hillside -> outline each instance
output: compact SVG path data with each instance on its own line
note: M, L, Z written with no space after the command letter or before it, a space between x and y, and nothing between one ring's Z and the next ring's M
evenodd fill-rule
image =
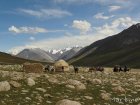
M127 65L131 67L136 67L140 68L140 63L139 65L140 59L140 23L137 24L132 26L116 35L112 36L106 38L95 42L79 51L79 53L71 59L70 58L69 63L71 63L75 65L84 66L113 66L117 64L122 65Z
M18 53L16 56L22 58L26 59L39 61L46 62L53 62L54 61L52 57L48 54L47 53L47 52L41 49L37 48L33 49L25 49Z
M47 62L41 62L30 60L25 59L16 57L6 53L0 52L0 64L22 64L26 62L39 63L46 64ZM48 63L49 63L50 62L48 62Z

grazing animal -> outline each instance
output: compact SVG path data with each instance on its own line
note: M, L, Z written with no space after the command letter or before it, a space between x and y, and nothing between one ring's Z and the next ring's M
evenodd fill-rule
M113 72L122 72L120 71L125 72L126 72L130 70L131 69L126 68L128 67L126 66L125 65L123 69L121 66L117 65L115 67L114 65Z
M120 65L119 70L119 72L123 71L122 67Z
M119 72L119 66L117 65L115 65L113 69L113 72Z
M104 68L103 67L99 67L99 65L96 69L96 71L104 72L102 71L104 71Z
M51 68L50 69L50 65L46 65L48 66L45 66L44 70L45 68L45 72L50 72Z
M93 72L97 70L96 69L95 67L90 67L89 70L89 72Z
M76 73L78 73L79 69L78 67L74 67L75 74Z
M124 72L130 71L130 69L126 66L124 66Z
M55 69L53 65L50 70L51 72L55 72Z

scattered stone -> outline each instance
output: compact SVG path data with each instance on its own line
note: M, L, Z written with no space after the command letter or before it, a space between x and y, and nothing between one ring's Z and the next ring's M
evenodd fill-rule
M26 90L20 90L24 93L28 93L30 91Z
M84 96L84 98L91 100L94 99L92 97L88 96Z
M35 85L35 81L33 79L29 78L27 79L27 83L30 87L31 86Z
M86 88L86 87L83 83L79 83L81 84L75 85L75 89L79 91L80 90L85 90Z
M51 98L53 98L53 96L49 94L44 94L44 97Z
M32 99L28 97L24 98L27 100L31 100Z
M135 88L140 88L140 85L135 85Z
M71 85L66 85L67 88L71 89L75 89L75 86Z
M86 86L82 83L79 81L70 79L70 80L67 81L68 86L69 85L73 85L74 86L76 90L85 90L86 88ZM73 87L72 86L72 88L73 88Z
M53 84L58 84L59 82L56 78L52 78L52 77L48 79L49 82Z
M46 101L46 103L51 104L53 102L50 101Z
M58 105L82 105L80 103L76 101L72 101L67 99L64 99L59 101L55 104Z
M99 79L94 79L90 81L94 84L102 84L102 81Z
M101 93L101 95L100 95L102 99L106 101L110 100L110 94L108 93Z
M10 85L16 88L21 87L21 84L15 81L10 81L10 83L9 81Z
M125 91L125 89L120 86L116 86L118 87L114 87L112 90L115 92L120 93L124 93Z
M46 90L42 88L37 88L35 89L42 92L46 92Z
M9 82L5 81L1 81L3 82L0 82L0 92L3 91L9 91L10 90L10 86Z

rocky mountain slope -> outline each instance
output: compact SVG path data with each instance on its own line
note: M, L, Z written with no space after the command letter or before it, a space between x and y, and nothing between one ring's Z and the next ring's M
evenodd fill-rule
M140 23L133 25L127 29L126 29L118 34L111 36L101 40L97 41L86 47L80 50L78 54L76 55L71 59L69 59L69 62L76 65L87 66L99 66L97 65L106 66L113 66L117 64L123 65L127 65L133 67L140 67L140 30Z

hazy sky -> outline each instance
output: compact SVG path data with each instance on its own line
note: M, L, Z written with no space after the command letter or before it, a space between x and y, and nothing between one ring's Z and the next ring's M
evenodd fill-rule
M140 21L140 0L0 0L0 51L11 52L16 53L25 48L40 48L46 50L53 49L57 49L79 45L80 46L85 46L90 44L97 40L104 38L108 36L116 34L126 28Z

